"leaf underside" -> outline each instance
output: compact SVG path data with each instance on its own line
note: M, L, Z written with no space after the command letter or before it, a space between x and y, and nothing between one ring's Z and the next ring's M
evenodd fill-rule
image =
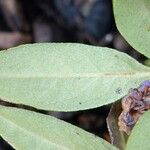
M20 46L3 51L0 52L0 99L10 102L18 104L30 105L31 106L42 109L58 111L74 111L98 107L104 105L114 102L124 96L130 88L138 87L139 83L150 78L150 69L140 64L126 54L117 51L112 49L85 45L81 44L65 43L54 43L48 44L32 44Z
M150 111L149 111L145 113L139 120L136 124L132 131L130 136L129 137L128 142L126 148L126 150L135 150L133 149L140 150L150 150L150 119L149 121L150 117Z
M102 139L95 136L81 129L70 124L60 120L53 117L28 111L15 108L12 108L0 106L0 135L9 143L13 146L13 148L20 150L30 150L34 149L39 150L43 149L48 150L85 150L83 149L90 150L100 150L98 149L106 150L110 149L113 150L117 150L117 148L116 148L107 142Z
M118 28L118 29L123 36L131 45L131 46L144 55L150 58L150 1L148 0L132 0L132 2L129 0L114 0L114 13L116 24Z

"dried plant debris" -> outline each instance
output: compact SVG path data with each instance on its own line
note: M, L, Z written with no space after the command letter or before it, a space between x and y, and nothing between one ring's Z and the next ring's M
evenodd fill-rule
M124 150L125 148L128 137L129 136L125 133L119 130L118 123L118 118L122 111L121 105L121 101L119 100L115 102L114 102L111 107L110 111L107 118L107 125L110 137L111 143L112 144L118 148L120 150Z
M122 108L123 110L119 117L118 125L120 130L126 132L128 134L130 134L130 132L135 124L138 120L141 115L146 111L150 109L150 80L146 80L148 81L144 81L138 88L134 89L130 89L128 95L123 98L122 101Z

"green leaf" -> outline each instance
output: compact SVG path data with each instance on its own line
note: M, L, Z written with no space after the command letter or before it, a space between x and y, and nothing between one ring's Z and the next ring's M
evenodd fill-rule
M114 0L114 13L115 19L118 29L124 37L131 45L134 48L146 56L150 58L150 0L132 0L132 3L131 0Z
M48 150L100 150L98 149L106 150L110 149L114 150L118 150L117 149L107 142L81 129L70 124L60 120L53 117L28 111L15 108L8 108L1 106L0 107L0 135L9 143L15 148L19 150L43 150L41 149Z
M129 137L128 144L127 142L126 150L150 150L150 111L149 111L145 113L139 120L136 124L132 131L130 136Z
M5 51L0 51L0 98L9 102L28 105L42 109L61 111L73 111L87 109L97 107L114 102L124 96L128 91L131 88L137 87L141 81L145 80L150 78L150 69L140 64L126 54L113 50L113 49L97 47L80 44L33 44L16 47Z
M150 59L146 59L144 62L145 65L150 67Z

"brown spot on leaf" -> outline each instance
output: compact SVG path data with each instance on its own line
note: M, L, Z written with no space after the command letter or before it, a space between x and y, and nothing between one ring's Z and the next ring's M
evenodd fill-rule
M122 88L120 87L118 87L115 92L117 93L115 94L121 94L122 92Z
M150 25L146 25L146 29L149 33L150 31Z
M118 55L113 55L117 58L118 58Z

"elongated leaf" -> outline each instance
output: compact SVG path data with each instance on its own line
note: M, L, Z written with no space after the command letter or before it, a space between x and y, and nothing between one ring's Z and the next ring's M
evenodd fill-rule
M133 129L133 130L130 136L129 135L129 139L127 145L126 150L150 150L150 111L147 112L142 116Z
M140 82L150 78L150 69L140 64L136 61L125 54L116 51L111 49L84 45L82 44L35 44L31 45L26 45L13 48L6 51L0 52L0 98L7 101L15 103L30 105L38 108L59 111L72 111L92 108L104 105L113 102L126 94L129 88L138 86Z
M107 142L81 129L70 124L52 117L24 110L20 110L16 108L8 108L1 106L0 107L0 135L7 141L15 148L18 150L43 150L41 149L48 150L85 150L83 149L90 150L100 150L98 149L106 150L110 149L115 150L117 149L111 145Z
M137 50L146 56L150 58L150 0L132 0L132 3L131 0L114 0L114 13L117 26L119 30L126 40Z

